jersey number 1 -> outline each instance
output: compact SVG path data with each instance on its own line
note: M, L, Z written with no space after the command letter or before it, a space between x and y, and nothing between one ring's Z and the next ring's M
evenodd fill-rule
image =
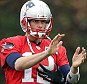
M24 73L24 79L23 77L22 82L34 82L34 79L32 77L32 67L30 68L25 70ZM50 68L50 70L53 70L54 68L54 60L52 56L49 56L48 59L48 64L50 65L45 67ZM38 83L47 84L51 84L45 80L42 80L44 79L39 76L38 75L37 73L37 81Z

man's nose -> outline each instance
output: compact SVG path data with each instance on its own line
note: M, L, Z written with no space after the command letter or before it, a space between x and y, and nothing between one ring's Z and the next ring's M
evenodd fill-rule
M40 21L39 21L37 26L38 28L42 28L43 26L42 22Z

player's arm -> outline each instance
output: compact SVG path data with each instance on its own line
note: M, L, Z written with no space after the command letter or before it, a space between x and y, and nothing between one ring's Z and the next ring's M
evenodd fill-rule
M14 69L19 70L25 69L30 67L37 63L38 62L43 60L40 59L44 59L50 55L45 52L47 51L45 51L37 54L36 54L28 56L21 56L20 53L16 52L11 53L6 59L7 64Z
M80 51L80 47L77 47L77 48L72 59L72 65L70 71L67 76L66 81L70 82L71 83L77 83L78 82L80 77L79 70L79 66L83 63L86 58L86 51L83 46L81 53L79 53Z
M48 49L47 50L40 53L38 53L33 55L27 56L19 57L15 60L11 61L14 63L12 63L15 69L18 70L26 69L31 67L40 62L52 54L56 53L56 52L62 44L62 41L59 41L63 38L61 37L64 37L64 34L59 35L61 34L59 34L56 36L55 37L51 42ZM8 57L10 58L12 56L9 55ZM10 54L13 56L15 55ZM8 63L10 62L6 62ZM19 54L19 53L18 52L18 54ZM10 64L8 64L8 65L9 65Z

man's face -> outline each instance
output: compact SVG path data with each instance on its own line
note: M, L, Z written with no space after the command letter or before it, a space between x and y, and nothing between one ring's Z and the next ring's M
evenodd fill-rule
M41 32L45 30L47 22L45 21L47 20L38 20L32 19L34 20L30 20L30 22L29 22L32 30L34 31L35 30L39 30L37 29L41 30Z
M34 37L37 38L46 38L47 30L48 25L50 21L51 20L38 19L30 19L32 20L28 20L28 24L29 34Z

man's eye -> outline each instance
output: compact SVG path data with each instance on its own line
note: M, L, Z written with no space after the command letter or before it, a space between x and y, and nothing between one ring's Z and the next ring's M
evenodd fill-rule
M39 21L37 20L32 20L32 22L37 23Z
M35 23L36 21L36 23L40 21L36 20L34 20Z
M46 20L42 20L41 22L46 23Z
M42 23L49 23L49 20L43 20Z
M51 20L46 20L46 23L49 23L50 21Z

